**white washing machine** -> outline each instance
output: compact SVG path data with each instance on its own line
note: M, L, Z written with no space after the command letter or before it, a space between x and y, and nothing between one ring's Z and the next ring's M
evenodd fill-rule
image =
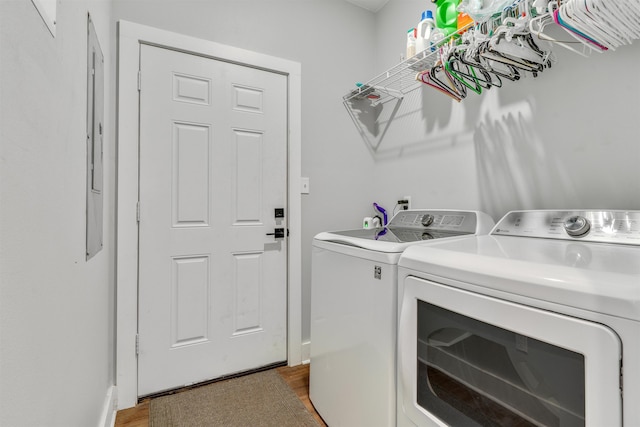
M395 426L395 359L397 308L397 263L401 253L409 246L429 240L449 240L480 233L488 233L495 222L487 215L474 211L428 210L405 210L396 214L386 228L363 229L320 233L314 238L312 255L310 399L318 412L330 427Z
M640 426L640 211L581 210L577 211L513 211L502 218L489 235L473 237L408 248L399 260L398 426L576 426L595 427Z

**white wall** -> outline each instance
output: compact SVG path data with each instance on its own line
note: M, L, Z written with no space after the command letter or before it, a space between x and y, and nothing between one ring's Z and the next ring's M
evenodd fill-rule
M509 210L520 209L587 208L640 209L640 146L637 133L637 122L640 115L640 81L636 78L640 60L640 41L632 45L585 59L560 47L556 47L557 63L537 77L517 82L506 82L502 88L494 88L479 95L472 92L459 104L426 86L410 94L403 103L402 118L394 121L381 145L375 168L381 201L391 204L404 195L412 195L414 207L468 208L486 211L497 220ZM435 7L429 2L414 0L392 0L376 16L377 71L371 77L396 64L405 47L406 30L417 24L422 10Z
M31 1L5 0L0 2L0 393L0 426L87 427L104 421L103 412L114 381L114 185L114 158L111 71L113 63L110 56L113 35L110 1L62 0L57 1L57 33L54 39L48 31ZM106 124L104 154L104 249L89 261L85 261L87 20L90 11L105 57L105 119Z
M374 15L342 0L272 0L250 1L223 0L209 1L171 1L115 0L114 20L125 20L300 62L302 66L302 175L310 178L310 194L302 197L303 323L303 342L309 338L310 253L312 236L321 231L338 228L352 228L359 225L359 219L368 214L373 192L371 186L373 162L364 146L359 143L355 129L341 101L342 97L355 82L367 78L373 68L375 47Z

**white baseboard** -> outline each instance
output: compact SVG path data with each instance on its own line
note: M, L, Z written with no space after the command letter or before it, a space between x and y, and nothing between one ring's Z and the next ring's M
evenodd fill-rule
M101 416L99 420L98 427L113 427L115 426L117 407L117 390L116 386L111 386L107 391Z
M301 356L302 364L306 364L310 363L310 341L307 341L302 343L301 348Z

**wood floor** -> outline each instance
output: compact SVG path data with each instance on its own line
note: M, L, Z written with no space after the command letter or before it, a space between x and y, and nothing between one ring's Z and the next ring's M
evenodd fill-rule
M305 406L318 422L321 426L326 427L326 425L315 410L309 398L309 364L292 367L281 367L276 369L281 376L294 391ZM147 399L137 405L136 407L119 411L117 413L115 427L149 427L149 407L150 399Z

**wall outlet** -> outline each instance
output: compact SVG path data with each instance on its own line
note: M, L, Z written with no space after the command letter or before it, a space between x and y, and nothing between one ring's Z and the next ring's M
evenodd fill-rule
M406 208L407 210L410 209L411 209L411 196L405 196L404 195L403 200L407 200L408 204L407 202Z

